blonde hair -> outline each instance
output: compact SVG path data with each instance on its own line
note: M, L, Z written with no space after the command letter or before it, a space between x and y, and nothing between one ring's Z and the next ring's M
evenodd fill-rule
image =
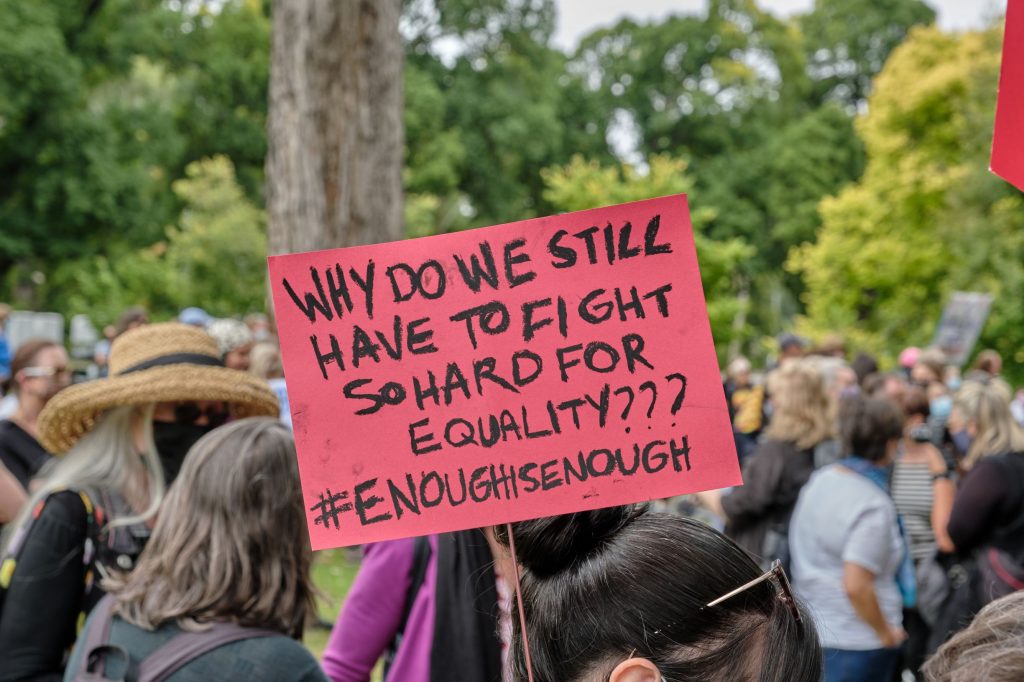
M153 403L141 406L124 406L111 409L100 417L95 426L74 445L49 471L43 484L29 499L16 520L4 533L8 540L29 521L31 511L41 500L63 489L86 490L99 488L116 491L130 503L145 500L148 506L140 513L109 517L107 527L125 526L145 521L155 515L163 499L165 486L162 466L153 440L152 429ZM137 453L133 427L141 421L144 453ZM110 515L117 510L107 509Z
M189 453L156 524L151 539L132 574L109 577L103 586L116 595L115 611L127 621L150 630L174 619L186 630L201 631L212 621L233 621L245 626L272 628L298 639L314 609L315 592L310 578L311 556L292 437L287 428L272 418L248 418L218 428L201 438Z
M993 682L1011 682L1024 678L1024 591L1017 591L985 606L977 615L969 626L955 635L938 650L934 656L925 663L922 670L928 682L973 682L978 679Z
M250 361L249 372L258 377L265 380L283 377L282 359L279 348L275 343L264 341L256 344L250 354Z
M965 420L974 424L976 431L963 463L964 469L969 469L984 457L1010 452L1024 451L1024 430L1014 420L1009 406L1012 398L1012 392L1008 384L1000 379L994 378L983 382L970 380L965 382L954 398L954 406Z
M785 363L768 377L768 386L772 407L771 421L765 432L766 436L776 440L794 442L799 449L807 449L833 436L834 412L821 375L811 364L803 360L792 360Z

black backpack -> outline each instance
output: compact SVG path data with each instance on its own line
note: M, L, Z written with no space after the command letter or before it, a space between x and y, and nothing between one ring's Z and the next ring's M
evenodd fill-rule
M111 517L129 515L130 510L121 496L99 488L54 489L50 494L71 493L79 496L85 509L87 524L81 554L83 569L83 580L80 619L84 619L103 594L98 585L107 572L113 570L130 571L148 540L150 532L147 526L141 522L126 526L109 527L107 523ZM3 611L6 594L10 586L25 541L36 519L44 506L50 501L49 496L38 502L26 523L12 538L0 559L0 612Z
M180 632L141 661L135 663L124 648L110 643L109 639L113 621L112 607L115 600L108 594L95 606L91 624L82 643L82 654L72 678L75 682L122 682L130 669L134 669L137 682L161 682L188 663L206 653L231 642L252 638L277 636L282 633L271 630L245 627L232 623L222 622L214 623L210 629L200 633ZM116 678L106 676L107 657L120 659L122 674Z

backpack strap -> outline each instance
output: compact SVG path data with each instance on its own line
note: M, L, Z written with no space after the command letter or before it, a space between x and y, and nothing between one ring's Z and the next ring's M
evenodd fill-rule
M414 538L414 552L413 561L410 571L411 583L404 602L401 624L403 631L411 613L414 603L423 584L432 553L428 535Z
M244 627L234 623L217 622L207 631L195 633L183 632L175 636L143 660L138 667L138 682L161 682L188 663L213 650L229 643L252 638L282 636L283 633L267 629Z
M97 517L103 513L93 503L89 496L82 491L63 487L52 490L44 497L37 501L24 523L12 535L0 559L0 612L2 612L6 594L9 588L26 539L35 523L54 495L65 493L73 494L80 500L86 515L86 531L81 554L82 558L84 581L83 590L85 610L79 613L79 629L85 620L93 603L88 600L94 581L92 566L95 550L94 538L98 524Z
M92 622L86 633L82 649L83 653L79 661L77 674L74 679L84 678L88 673L92 673L95 665L101 675L105 675L105 662L103 655L109 651L118 651L128 661L127 654L117 647L111 647L109 643L113 620L112 610L114 603L114 597L106 594L99 602L93 611Z

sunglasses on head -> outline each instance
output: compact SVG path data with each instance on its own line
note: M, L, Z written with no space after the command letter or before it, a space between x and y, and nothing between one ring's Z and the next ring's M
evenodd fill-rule
M194 424L201 418L205 416L208 424L212 427L223 425L227 420L229 415L222 405L216 404L203 408L198 404L194 402L178 403L174 408L175 422L181 424Z
M758 577L724 595L713 600L704 606L701 610L712 608L747 591L764 582L774 582L776 586L776 596L789 610L796 624L803 625L803 620L789 581L780 561L775 559L768 571ZM674 626L679 621L674 621L650 633L655 636Z
M704 608L711 608L736 596L752 588L761 583L774 580L777 586L777 596L789 609L796 623L801 624L802 620L796 601L793 594L791 585L779 560L775 560L767 572L730 592L708 603Z

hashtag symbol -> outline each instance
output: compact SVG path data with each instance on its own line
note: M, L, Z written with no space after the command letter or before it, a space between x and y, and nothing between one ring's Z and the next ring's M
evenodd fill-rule
M352 504L348 502L338 505L338 502L342 502L348 499L348 493L344 492L332 494L329 488L325 492L319 495L319 501L308 509L319 514L314 521L314 525L322 525L327 529L332 523L336 529L340 529L339 515L344 512L352 511Z

